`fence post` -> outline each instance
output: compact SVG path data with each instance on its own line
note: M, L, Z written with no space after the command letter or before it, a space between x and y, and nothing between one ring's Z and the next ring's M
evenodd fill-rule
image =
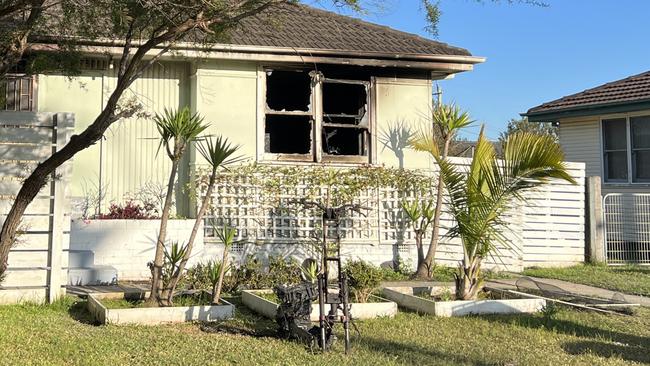
M70 162L66 162L53 173L51 184L51 194L53 198L53 202L51 212L51 234L48 257L48 261L49 273L47 287L47 300L50 304L65 294L64 281L63 261L64 251L67 247L64 242L66 239L65 230L70 225L66 225L66 209L68 205L66 194L66 187L69 179L70 169ZM67 144L69 137L70 130L74 124L74 120L72 115L64 113L58 113L52 116L54 129L53 134L53 152L60 150Z
M604 234L603 215L603 204L601 190L601 180L599 176L587 177L586 192L586 223L587 245L585 245L587 261L591 263L601 263L606 261L605 254Z

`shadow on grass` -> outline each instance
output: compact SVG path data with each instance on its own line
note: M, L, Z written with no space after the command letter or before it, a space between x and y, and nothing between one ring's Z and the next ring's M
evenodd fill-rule
M606 358L611 358L616 357L628 361L632 361L642 363L650 363L650 349L642 347L637 347L620 344L616 344L594 341L580 341L578 342L567 342L562 346L566 353L574 355L591 354Z
M383 353L388 356L397 358L401 363L419 365L444 363L453 364L468 364L482 366L495 365L504 363L489 363L482 360L459 355L453 355L437 351L431 348L427 348L409 343L405 339L405 343L369 337L363 337L360 339L356 338L353 342L353 347L363 347L370 351L378 353Z
M87 300L77 300L69 306L67 311L71 318L83 324L96 326L100 325L93 317L87 309Z
M241 302L241 297L224 297L225 300L235 305L236 310L235 317L229 320L218 322L202 322L199 329L207 333L221 333L248 336L260 338L273 338L277 337L277 324L271 320L260 316L249 309Z
M599 339L604 339L618 343L641 347L650 353L650 338L642 336L604 329L592 326L585 325L572 321L557 319L552 319L547 327L547 321L541 317L529 315L519 315L517 316L482 316L481 318L490 322L497 322L499 323L533 329L551 328L555 332L582 338Z

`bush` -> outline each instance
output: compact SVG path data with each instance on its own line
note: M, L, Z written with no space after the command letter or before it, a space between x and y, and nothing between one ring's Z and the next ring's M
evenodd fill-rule
M251 255L239 265L234 265L230 270L228 275L224 277L223 293L235 293L245 289L271 289L278 285L289 285L301 283L301 270L299 265L292 259L286 260L280 257L269 257L269 265L266 271L261 262L255 257ZM188 269L182 281L182 287L191 289L212 290L208 265L204 263L200 263Z
M268 273L266 279L268 281L267 288L273 288L279 285L294 285L302 282L301 275L301 269L299 264L295 260L291 259L286 260L280 257L269 257L269 264Z
M354 261L348 261L344 267L344 272L348 277L348 283L350 290L355 302L363 303L367 302L371 294L379 287L383 277L383 271L379 268L362 260L358 260Z
M124 206L114 203L110 205L108 214L99 214L96 218L103 220L149 220L158 219L156 207L152 204L145 204L141 205L132 201L128 201Z

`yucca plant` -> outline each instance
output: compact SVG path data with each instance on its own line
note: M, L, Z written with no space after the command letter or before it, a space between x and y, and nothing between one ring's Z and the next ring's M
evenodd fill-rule
M214 261L210 260L206 265L207 272L208 278L212 286L212 292L213 296L212 303L215 304L219 304L220 301L221 287L223 283L223 278L227 272L231 269L229 265L222 261Z
M417 199L411 202L405 201L401 203L402 210L406 216L408 225L412 226L415 238L419 264L425 262L425 258L423 244L423 240L428 228L433 222L435 211L433 201L429 200Z
M206 193L196 216L194 225L188 241L188 251L185 258L181 262L177 271L164 292L165 297L170 301L186 266L192 252L194 243L204 216L211 202L218 171L220 167L240 161L242 157L235 157L234 155L239 148L239 145L233 145L227 139L220 136L215 138L211 137L205 137L200 139L195 147L209 165L211 170Z
M432 111L432 124L417 132L413 137L410 142L411 147L418 151L426 152L438 159L446 160L449 154L451 144L460 130L469 126L474 122L470 117L468 113L463 111L458 106L441 104L434 107ZM426 255L422 260L418 260L416 273L416 277L423 278L427 278L431 277L440 236L440 221L442 213L444 185L442 177L438 175L437 181L435 206L432 225L431 240Z
M175 182L179 164L190 143L195 140L208 126L198 114L192 114L189 107L174 111L165 109L164 113L156 115L154 119L160 138L158 153L163 149L172 163L171 170L167 186L167 190L163 207L152 272L152 282L151 293L148 301L148 305L171 306L171 293L165 296L164 291L164 285L162 280L163 272L164 252L167 227L171 209Z
M185 256L188 248L187 245L180 244L177 242L172 242L168 249L167 245L164 250L163 275L163 283L168 283L179 264Z
M218 304L220 300L224 277L229 269L228 258L229 251L234 241L237 234L237 230L233 227L225 226L219 230L216 230L217 236L224 245L220 271L217 283L213 287L213 303Z
M301 267L301 277L304 282L312 283L312 284L316 283L318 278L319 272L318 264L316 260L310 258L305 261Z
M474 299L482 288L481 271L482 260L493 254L498 245L509 249L510 244L506 234L509 225L503 217L517 200L525 200L523 193L546 183L552 178L562 179L575 184L575 180L568 174L561 148L552 137L528 133L517 133L509 137L504 144L504 160L498 160L493 144L485 138L482 128L474 156L467 171L463 170L439 156L435 154L448 196L449 208L455 220L455 225L448 234L461 239L463 250L463 259L456 274L456 298L461 299Z

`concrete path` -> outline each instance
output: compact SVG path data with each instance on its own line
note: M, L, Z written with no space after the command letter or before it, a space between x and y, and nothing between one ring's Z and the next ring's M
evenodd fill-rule
M611 299L616 294L622 294L628 303L637 303L641 305L650 307L650 298L646 297L631 295L600 288L560 280L532 277L528 277L534 280L540 282L559 287L565 291L588 297L596 297L606 299ZM499 288L515 288L516 278L514 279L504 279L488 281L486 283L487 286L491 286Z

